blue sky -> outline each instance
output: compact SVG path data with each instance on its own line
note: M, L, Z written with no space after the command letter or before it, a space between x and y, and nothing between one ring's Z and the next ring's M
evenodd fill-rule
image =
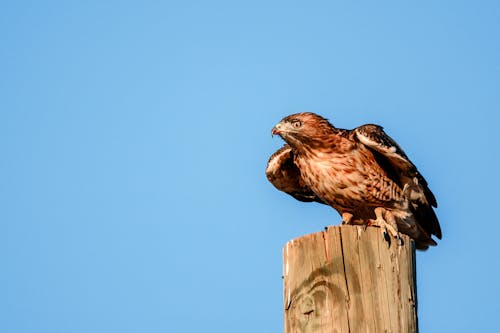
M284 115L311 110L328 118L338 127L351 128L366 123L379 123L402 146L426 178L439 201L438 213L444 236L438 247L417 254L420 332L489 332L498 327L500 264L497 208L500 166L498 129L500 102L500 6L496 1L351 2L329 1L234 2L236 1L17 1L0 4L0 173L0 331L7 332L278 332L283 329L281 247L289 240L341 221L336 212L321 205L300 203L273 188L266 180L264 171L268 156L283 144L279 138L271 138L270 130Z

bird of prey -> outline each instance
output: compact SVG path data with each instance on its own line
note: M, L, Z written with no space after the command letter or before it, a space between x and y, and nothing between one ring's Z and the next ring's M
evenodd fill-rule
M342 223L349 224L376 225L396 236L399 231L414 239L416 248L424 250L437 244L432 236L442 239L441 229L433 207L437 207L437 202L426 181L396 142L386 134L381 126L371 124L363 125L351 130L335 128L328 120L314 113L306 112L290 115L284 118L272 129L272 134L279 136L287 143L270 157L266 170L267 179L278 189L301 201L310 202L317 202L331 206L342 216Z

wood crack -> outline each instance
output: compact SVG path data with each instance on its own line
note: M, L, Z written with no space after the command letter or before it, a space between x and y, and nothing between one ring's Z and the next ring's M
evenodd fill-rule
M345 299L347 318L347 322L348 332L351 332L350 323L350 318L349 314L351 298L349 290L347 274L345 260L344 249L342 233L342 229L340 227L339 231L340 245L341 252L341 256L343 271L344 281L346 289L346 299Z

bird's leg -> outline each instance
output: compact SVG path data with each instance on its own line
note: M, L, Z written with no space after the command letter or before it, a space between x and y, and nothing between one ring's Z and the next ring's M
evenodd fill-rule
M353 217L353 214L347 212L343 212L345 213L342 213L342 224L350 224L351 221Z
M377 226L382 229L383 234L385 239L390 243L390 237L388 240L389 235L391 235L398 240L401 246L402 244L402 240L400 236L398 231L397 224L394 217L391 212L381 207L377 207L374 211L376 216L376 220L369 220L368 224L373 226Z

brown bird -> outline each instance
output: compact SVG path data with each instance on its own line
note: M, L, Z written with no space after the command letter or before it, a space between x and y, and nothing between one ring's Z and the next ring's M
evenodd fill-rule
M440 226L433 207L437 207L437 202L426 181L396 142L385 133L382 127L371 124L363 125L352 130L337 129L328 120L316 114L308 112L290 115L284 118L272 129L272 133L281 136L287 143L270 157L266 170L267 179L278 189L301 201L323 203L336 209L342 217L342 222L346 224L360 224L381 226L395 236L400 231L415 240L416 248L424 250L430 246L437 245L431 235L442 238Z

